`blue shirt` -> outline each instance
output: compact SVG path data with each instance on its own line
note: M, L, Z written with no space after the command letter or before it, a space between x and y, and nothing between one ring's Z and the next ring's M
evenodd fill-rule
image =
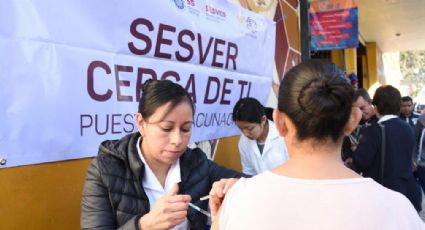
M412 112L410 116L407 117L402 114L399 115L400 118L406 122L412 127L414 127L418 120L419 116L420 115L414 112Z

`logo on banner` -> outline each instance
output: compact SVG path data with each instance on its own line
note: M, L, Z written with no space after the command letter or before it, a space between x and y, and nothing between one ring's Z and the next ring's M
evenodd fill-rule
M252 32L252 33L256 33L257 31L257 24L255 20L250 17L247 17L245 21L246 25L246 28Z
M208 5L205 5L205 8L207 15L214 16L217 18L222 19L226 18L227 16L225 11L214 6L210 5L206 4Z
M344 7L340 2L321 1L320 0L318 4L320 11L324 11L335 10L340 9Z
M186 3L190 6L195 7L195 3L196 5L195 0L186 0Z
M179 8L180 9L184 9L184 1L182 0L174 0L174 2L178 9Z
M189 12L197 16L201 15L200 14L200 9L197 7L196 0L186 0L186 5Z
M357 0L312 0L311 5L309 10L311 34L311 41L310 43L312 51L323 50L342 49L347 48L355 48L358 44L358 4Z
M251 37L255 38L259 28L259 26L256 20L248 16L239 16L239 23L242 27L246 29L245 34Z

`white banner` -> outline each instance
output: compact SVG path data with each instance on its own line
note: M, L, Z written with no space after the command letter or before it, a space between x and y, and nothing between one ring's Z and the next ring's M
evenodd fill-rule
M274 65L275 26L272 21L223 0L110 1L92 0L57 1L41 0L0 0L0 137L0 158L7 159L6 167L87 157L96 155L99 143L106 139L117 139L136 130L133 119L141 93L142 83L148 79L169 79L180 84L188 90L196 103L192 141L208 140L238 134L231 117L233 106L239 98L249 96L254 97L265 103L270 92Z

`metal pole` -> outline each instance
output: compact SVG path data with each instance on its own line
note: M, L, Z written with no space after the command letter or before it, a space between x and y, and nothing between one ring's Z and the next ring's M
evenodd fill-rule
M309 13L309 0L300 0L300 28L301 54L301 61L305 61L310 59L310 38L311 40L310 34Z

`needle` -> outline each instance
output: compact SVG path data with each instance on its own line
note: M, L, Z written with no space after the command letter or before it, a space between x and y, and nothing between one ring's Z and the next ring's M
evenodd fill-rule
M207 195L200 198L201 201L209 199L210 197L211 196Z
M191 203L188 203L190 207L191 207L205 215L209 217L211 217L210 213L209 213L206 211L195 205Z

